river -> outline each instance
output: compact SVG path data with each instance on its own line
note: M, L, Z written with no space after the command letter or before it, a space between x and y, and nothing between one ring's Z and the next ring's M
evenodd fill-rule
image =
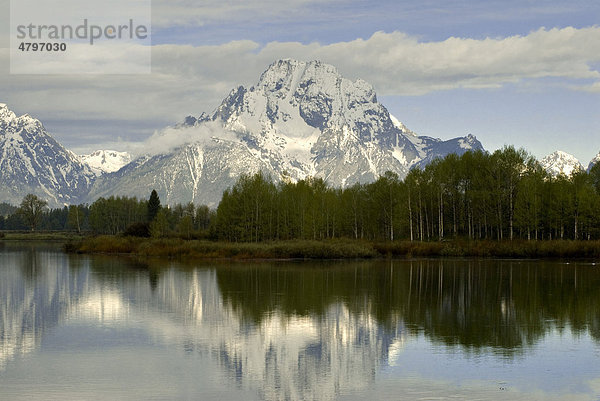
M64 254L59 246L46 244L0 244L0 400L106 400L359 400L472 399L489 400L597 400L600 396L600 265L586 262L461 259L427 259L366 261L272 262L205 262L143 261L130 258Z

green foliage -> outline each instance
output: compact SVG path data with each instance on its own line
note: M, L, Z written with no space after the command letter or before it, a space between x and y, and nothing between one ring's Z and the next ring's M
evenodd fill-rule
M17 213L21 216L25 223L30 227L31 231L34 231L40 222L44 213L47 209L47 201L40 198L33 194L27 194L23 199L17 211Z
M65 207L61 208L47 210L43 214L39 225L39 229L44 230L67 230L68 209L65 205Z
M147 206L147 214L148 222L152 222L157 215L161 208L161 203L157 193L156 190L153 189L149 198Z
M170 235L174 231L179 231L180 226L184 229L186 238L198 237L194 219L196 215L196 208L192 202L185 205L176 205L172 208L166 207L159 207L158 212L151 221L148 220L149 202L135 198L123 197L111 197L107 199L100 198L89 207L89 225L93 232L100 234L110 234L115 235L123 232L129 227L137 223L149 224L150 234L154 236L163 237ZM198 210L206 211L202 217L202 225L208 227L213 217L213 212L205 206L199 206ZM185 220L182 225L181 220Z
M85 209L86 209L84 205L72 205L68 207L68 214L67 223L67 227L73 229L80 233L84 224L86 216Z
M107 236L89 237L77 242L72 242L66 245L64 251L82 253L107 253L114 254L135 252L139 243L139 239L132 237Z
M17 207L5 202L0 202L0 216L5 217L5 218L16 213L18 209Z
M90 237L78 242L71 242L66 250L70 252L91 253L130 253L142 256L152 256L190 258L233 258L237 259L262 258L291 259L289 258L312 259L372 258L378 255L370 243L351 240L331 240L323 241L301 240L255 243L238 243L185 240L178 238L164 238L155 237L148 239L143 239L119 236L101 236L99 237ZM160 214L155 221L160 219Z
M330 188L322 179L309 178L293 183L288 180L277 185L261 174L241 177L236 184L225 192L216 213L215 235L218 239L235 242L255 242L272 240L348 238L378 240L390 240L405 239L423 241L466 238L476 240L600 239L600 166L589 173L580 172L570 177L550 177L533 157L523 150L508 146L494 152L467 152L460 156L452 154L433 161L424 170L412 169L403 182L390 171L369 184L357 184L341 189Z
M160 209L155 217L150 224L150 233L153 238L162 238L166 237L169 233L169 226L168 215L167 217L168 212L164 209Z
M600 163L595 163L592 167L589 172L590 179L593 186L597 193L600 193Z
M96 234L109 234L113 235L122 234L142 237L146 235L141 226L146 225L149 229L148 216L148 201L130 197L112 196L108 198L100 198L90 205L84 204L67 206L55 209L41 208L36 215L38 219L35 226L37 230L53 231L72 230L82 233L91 231ZM161 235L170 235L174 232L185 238L208 238L216 217L216 212L205 205L196 206L190 202L184 205L175 205L171 208L167 207L160 207L166 222ZM9 214L5 216L0 215L0 230L19 230L32 229L29 221L24 218L27 214L19 213L19 208L5 204L0 204Z
M172 237L134 238L130 236L99 236L91 237L69 244L68 251L86 253L130 253L140 256L175 257L184 259L189 258L275 259L357 259L389 257L448 257L541 258L576 259L576 258L595 259L600 258L600 241L555 240L551 241L504 240L499 242L494 240L473 241L469 240L457 240L424 242L403 240L391 241L374 241L342 239L316 240L296 240L249 243L216 242L203 240L188 240Z
M146 222L147 210L146 202L137 200L137 198L119 197L111 197L107 199L100 198L90 205L89 220L90 227L94 232L104 234L117 234L122 232L130 225L137 222Z
M208 230L209 228L212 215L211 216L211 211L207 205L201 205L196 209L195 214L195 225L198 230Z
M179 221L177 225L177 231L180 236L181 237L185 239L191 239L193 232L194 227L193 226L193 220L192 216L188 215L184 215Z
M368 184L355 183L344 188L332 188L323 179L311 177L295 182L285 178L277 183L261 173L241 176L234 186L225 191L217 209L191 203L161 207L157 192L153 190L148 201L125 197L100 198L91 205L81 205L36 212L36 223L22 219L28 213L10 214L0 218L0 229L9 230L23 229L25 220L30 228L37 227L47 230L71 229L80 232L90 229L97 234L120 234L135 223L150 223L150 234L157 238L176 236L186 239L207 238L231 242L259 242L301 240L327 240L344 238L375 241L413 241L426 242L454 240L486 241L493 240L600 240L600 164L593 167L589 173L579 172L570 177L550 177L533 157L523 150L505 146L491 154L486 152L467 152L460 156L453 154L434 160L425 169L412 169L403 181L390 171ZM425 253L456 255L470 252L461 246L454 248L432 246ZM0 210L11 211L10 205L1 205ZM414 253L413 247L405 252Z

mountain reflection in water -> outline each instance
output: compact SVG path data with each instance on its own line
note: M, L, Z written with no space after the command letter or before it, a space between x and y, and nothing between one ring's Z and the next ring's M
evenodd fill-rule
M378 371L395 364L404 347L418 336L425 336L431 343L474 354L489 353L510 359L524 354L549 333L567 331L575 335L588 334L597 342L600 338L600 271L590 265L543 262L472 260L433 260L354 262L229 263L190 265L167 262L143 262L122 258L67 256L53 248L5 246L0 249L0 375L19 357L35 354L42 346L45 334L56 327L73 324L118 328L129 322L138 322L153 345L174 348L187 355L198 355L211 358L239 388L255 388L263 399L334 399L341 391L360 390L372 384Z

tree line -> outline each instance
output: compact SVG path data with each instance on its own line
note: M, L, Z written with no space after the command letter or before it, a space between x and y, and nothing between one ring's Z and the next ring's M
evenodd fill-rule
M600 238L600 165L594 166L590 172L578 171L571 176L550 176L535 158L522 149L507 146L494 152L470 151L460 156L453 154L435 160L423 169L412 169L404 180L389 171L372 183L354 185L344 188L331 187L324 179L311 177L295 182L285 180L277 181L261 173L241 176L233 186L225 191L216 211L205 205L180 204L169 207L161 206L157 193L153 190L148 200L116 196L98 199L90 205L73 205L58 209L47 209L44 202L33 221L27 195L19 208L0 203L0 229L42 229L88 231L103 234L121 234L162 237L175 235L185 238L206 238L234 242L255 242L276 240L346 238L377 240L396 240L427 241L459 238L496 240L513 239L541 240L564 239L588 240Z
M594 166L589 173L578 171L570 177L549 175L535 158L522 149L507 146L492 153L470 151L460 156L453 154L435 160L423 169L412 169L403 181L394 173L388 172L372 183L354 185L343 189L331 187L322 179L310 178L296 182L275 182L260 173L240 178L234 186L225 192L217 210L214 231L218 239L230 241L254 241L295 239L356 238L375 240L389 240L402 239L426 241L454 238L485 239L566 239L587 240L600 238L600 166Z
M72 205L54 209L48 209L46 201L32 194L25 195L19 207L4 203L0 204L0 230L65 230L113 235L120 234L148 237L152 235L159 237L174 235L179 235L186 238L199 237L208 237L210 222L215 212L205 205L196 207L192 202L185 205L178 204L172 207L163 207L155 190L153 190L148 200L122 196L113 196L106 198L100 198L91 204Z

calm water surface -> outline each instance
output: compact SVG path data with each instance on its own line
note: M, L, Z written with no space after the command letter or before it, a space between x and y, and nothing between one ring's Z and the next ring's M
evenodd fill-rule
M0 243L0 400L39 399L71 399L314 400L514 399L600 400L600 267L591 263L473 260L432 260L353 262L207 263L141 262L126 258L64 255L59 247L37 244L23 245Z

